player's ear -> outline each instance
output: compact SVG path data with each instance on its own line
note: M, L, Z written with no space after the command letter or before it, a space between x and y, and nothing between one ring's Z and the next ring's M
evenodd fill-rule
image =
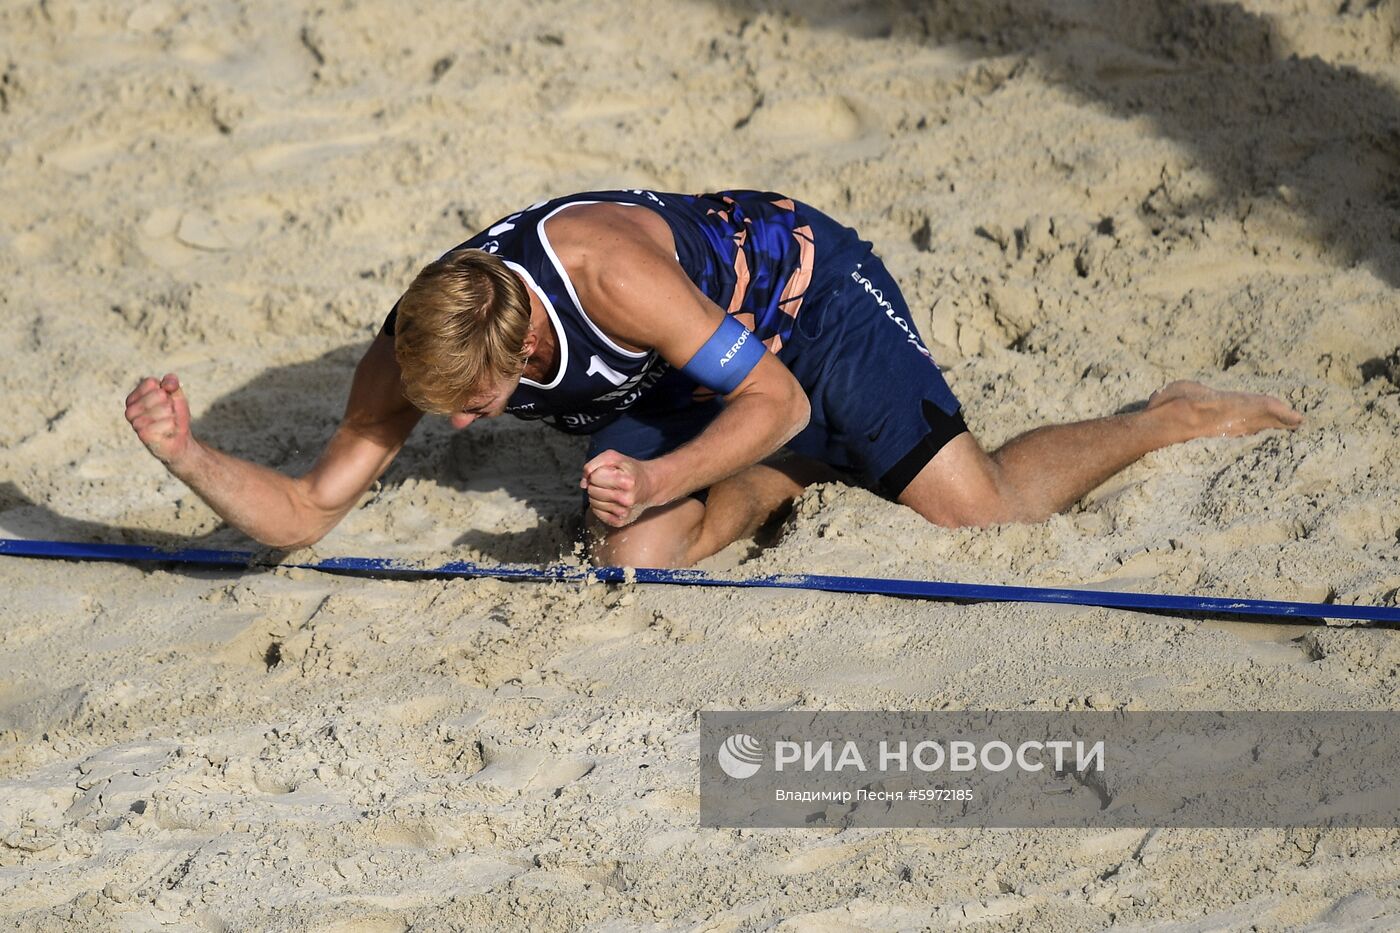
M528 358L533 355L538 346L539 340L537 333L532 326L526 335L522 349L523 355Z

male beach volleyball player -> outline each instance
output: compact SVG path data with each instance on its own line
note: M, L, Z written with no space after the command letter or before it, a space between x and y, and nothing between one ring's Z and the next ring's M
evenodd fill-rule
M967 430L959 405L925 347L896 284L865 240L812 207L776 194L739 190L696 196L629 190L579 194L542 202L499 221L424 268L404 293L356 369L343 421L310 471L295 478L215 450L191 436L188 405L175 375L143 379L127 399L126 416L149 450L229 523L270 547L295 547L316 542L348 512L389 465L424 412L446 415L457 429L505 412L592 437L582 477L595 562L635 566L686 566L751 533L822 470L830 467L945 526L1037 521L1066 508L1108 477L1152 450L1197 437L1246 434L1301 424L1302 416L1277 399L1176 381L1155 393L1142 410L1089 421L1036 428L988 455ZM786 460L764 462L784 447Z

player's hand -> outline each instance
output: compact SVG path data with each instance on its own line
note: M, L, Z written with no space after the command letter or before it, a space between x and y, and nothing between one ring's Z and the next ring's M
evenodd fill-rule
M584 465L580 487L587 490L590 510L600 521L611 527L623 527L637 520L644 511L653 505L654 485L647 462L634 459L613 450L607 450Z
M161 462L169 465L185 457L193 446L190 424L189 406L176 375L170 372L158 382L153 376L142 379L126 399L125 416L146 448Z

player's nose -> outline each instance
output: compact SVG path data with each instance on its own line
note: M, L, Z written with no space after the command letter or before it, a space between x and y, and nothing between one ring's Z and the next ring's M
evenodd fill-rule
M450 416L450 422L454 429L463 429L469 426L480 416L476 414L463 412L457 412Z

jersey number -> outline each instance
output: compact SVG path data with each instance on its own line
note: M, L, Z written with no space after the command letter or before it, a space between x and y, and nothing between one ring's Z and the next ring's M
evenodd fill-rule
M601 375L614 386L621 386L628 378L602 362L598 355L592 355L586 375Z

